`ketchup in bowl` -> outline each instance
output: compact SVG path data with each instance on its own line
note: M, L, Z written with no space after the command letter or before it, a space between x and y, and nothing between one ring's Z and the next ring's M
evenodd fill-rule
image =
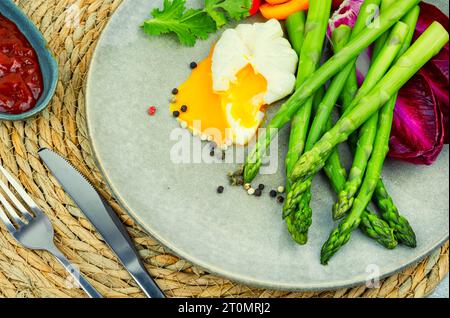
M42 76L36 52L26 38L20 31L15 24L0 14L0 112L11 114L21 114L33 108L36 104L43 91L43 83Z

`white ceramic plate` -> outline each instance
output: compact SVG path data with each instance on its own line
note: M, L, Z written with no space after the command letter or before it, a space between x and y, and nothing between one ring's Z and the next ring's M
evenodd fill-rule
M412 249L401 246L390 252L356 231L347 245L333 258L327 267L319 264L320 249L334 225L330 213L334 195L322 175L316 178L313 188L314 219L307 246L299 246L291 240L280 214L281 206L268 196L267 190L261 198L249 197L242 189L227 187L221 196L216 193L216 186L227 184L226 173L236 168L236 164L174 164L169 153L177 141L169 138L177 124L167 108L171 89L182 83L190 72L188 63L204 59L219 34L190 48L181 46L170 36L147 38L139 27L143 20L149 17L150 10L163 1L125 0L109 22L97 46L89 74L86 99L89 131L94 151L100 167L117 198L135 220L153 236L175 253L212 272L240 282L262 287L292 290L310 290L338 288L363 283L373 275L385 276L401 269L421 259L447 239L449 224L449 154L447 146L435 164L429 167L412 165L388 160L383 173L386 184L402 213L409 219L417 234L418 248ZM257 182L266 184L267 189L284 183L283 165L279 164L277 174L258 177ZM288 127L281 131L279 138L279 162L282 163L286 146ZM150 103L159 106L155 117L147 116L146 111ZM200 1L188 1L189 5L199 5Z

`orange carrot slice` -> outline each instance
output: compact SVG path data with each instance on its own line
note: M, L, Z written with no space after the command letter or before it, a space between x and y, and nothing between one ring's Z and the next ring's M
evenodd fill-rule
M265 2L270 3L268 4L275 5L285 3L291 0L265 0Z
M260 6L260 10L261 14L267 19L271 19L273 18L279 20L283 20L287 18L291 14L300 11L307 10L309 7L309 0L291 0L281 4L273 5L266 3Z

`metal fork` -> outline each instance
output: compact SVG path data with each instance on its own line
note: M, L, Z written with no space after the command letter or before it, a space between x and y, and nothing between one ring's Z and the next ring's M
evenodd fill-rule
M7 215L0 204L0 219L5 225L14 238L25 247L35 250L45 250L54 255L86 293L93 298L102 298L101 294L85 279L81 275L77 268L71 263L55 245L53 240L54 236L54 230L49 219L36 204L17 181L0 164L0 171L5 176L9 183L16 191L19 197L28 206L32 213L31 213L10 190L6 184L0 179L0 187L6 195L9 200L9 202L0 191L0 202L8 213ZM21 213L22 217L16 212L16 208Z

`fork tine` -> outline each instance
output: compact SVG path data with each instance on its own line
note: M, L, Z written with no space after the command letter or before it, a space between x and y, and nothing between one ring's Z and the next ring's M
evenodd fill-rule
M6 214L0 206L0 220L3 221L3 222L9 231L12 233L16 232L16 230L14 226L11 222Z
M9 214L19 226L20 227L24 226L25 224L16 212L15 210L6 199L3 195L4 194L0 193L0 202L2 203L6 210ZM4 182L0 181L0 184Z
M37 206L31 198L26 192L11 175L7 170L0 166L0 170L21 197L34 212L37 207ZM0 179L0 186L16 207L29 221L34 217L29 212L23 205L9 189Z

